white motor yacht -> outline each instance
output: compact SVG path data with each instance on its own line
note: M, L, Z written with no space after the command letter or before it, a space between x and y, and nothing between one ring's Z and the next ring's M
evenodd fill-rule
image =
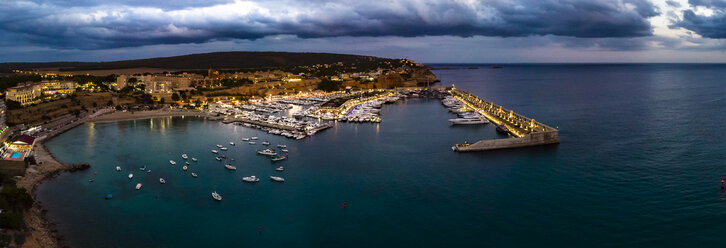
M253 140L257 140L259 138L257 137L252 137L249 139Z
M160 178L159 181L161 184L165 184L165 182L164 178Z
M181 157L186 160L187 158L188 160L188 155L186 154L182 154Z
M221 195L219 194L215 191L213 193L212 191L212 196L214 200L221 201L222 199Z
M195 178L196 178L199 176L195 173L191 173L191 176Z
M169 161L171 165L176 165L176 162L172 160Z
M132 179L133 177L133 173L130 173L128 176L129 179Z
M266 141L262 142L262 145L270 145L270 142Z
M197 162L199 160L196 158L191 158L191 159L193 162Z
M486 124L490 122L485 118L483 117L475 117L473 118L463 118L449 119L450 122L454 125L467 125L482 124Z
M216 150L211 150L212 153L216 154L219 152Z
M284 167L282 166L279 167L274 170L279 171L284 171Z
M116 171L121 171L121 167L120 166L116 166L115 170L116 168Z
M234 166L230 164L225 164L225 168L229 170L235 170L238 169Z
M227 149L229 148L223 147L221 148L220 149L220 150L225 151L229 150Z
M261 155L272 156L277 155L277 154L274 150L270 149L265 149L263 150L258 150L257 153Z
M251 139L247 138L242 138L243 141L248 141Z
M242 179L243 181L248 182L256 182L260 181L260 179L253 175L254 176L244 177Z
M188 168L186 165L182 167L182 168L185 172Z
M234 142L230 142L229 143L231 146L235 146L235 143Z
M270 176L270 179L277 182L284 182L285 180L284 178L275 176Z
M135 190L139 190L142 186L142 184L140 183L138 183L135 188L137 189Z

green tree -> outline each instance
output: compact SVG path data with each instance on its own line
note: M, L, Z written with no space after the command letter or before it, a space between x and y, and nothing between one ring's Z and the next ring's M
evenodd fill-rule
M332 91L338 91L338 90L342 89L342 82L338 82L330 80L331 79L324 78L318 83L317 88L317 89L329 92Z

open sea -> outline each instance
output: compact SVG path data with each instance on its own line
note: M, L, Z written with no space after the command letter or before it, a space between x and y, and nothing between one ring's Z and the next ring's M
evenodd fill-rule
M62 162L89 162L93 167L89 170L61 175L42 184L37 193L49 216L70 247L671 247L709 247L726 244L726 192L720 189L720 180L726 176L726 65L672 64L513 64L497 70L485 65L448 65L446 70L434 70L444 86L450 84L559 129L560 145L474 153L456 153L449 150L453 144L488 138L501 138L492 125L470 127L450 126L447 119L455 117L435 99L410 99L383 106L381 124L341 123L310 138L296 141L248 128L190 117L160 118L112 123L84 124L50 140L46 145ZM289 146L289 160L273 164L255 152L264 140ZM217 144L224 144L238 171L227 171L210 151ZM187 172L182 171L182 152L199 159ZM241 177L253 175L263 178L256 184L242 182ZM241 137L259 136L258 145L248 145ZM278 184L267 179L272 175L283 176L287 181ZM210 197L214 189L225 198L219 203ZM166 185L158 184L159 176L166 179ZM138 170L144 164L152 173ZM138 182L143 184L141 191L133 188ZM112 200L103 200L108 193L114 194ZM284 173L273 170L282 164ZM127 177L130 170L135 174L131 181ZM190 171L200 175L192 179ZM124 171L114 171L119 164Z

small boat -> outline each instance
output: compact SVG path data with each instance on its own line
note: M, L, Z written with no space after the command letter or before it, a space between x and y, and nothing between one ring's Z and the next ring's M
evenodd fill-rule
M223 160L219 157L216 157L214 158L218 161L219 161Z
M279 167L274 170L279 171L284 171L284 167L282 166Z
M159 181L161 184L165 184L165 182L164 178L160 178Z
M287 148L287 146L283 144L278 144L277 147L280 148Z
M220 149L220 150L225 151L229 150L227 149L229 148L223 147L221 148Z
M266 141L262 142L262 145L270 145L270 142Z
M195 178L196 178L199 176L195 173L191 173L191 176Z
M225 168L229 170L235 170L238 169L234 166L230 164L225 164Z
M148 171L147 169L147 174L150 173L151 173L151 169L149 169Z
M196 158L192 158L190 159L194 162L198 162L198 159Z
M176 165L176 162L172 160L169 161L171 165Z
M133 177L133 173L130 173L128 176L129 179L132 179Z
M250 145L254 145L257 143L253 141L250 141L249 143Z
M187 165L189 165L191 164L187 161L185 161L186 166Z
M96 180L92 178L87 181L89 182L93 182Z
M181 157L186 160L187 158L188 160L188 155L186 154L182 154Z
M502 125L496 127L496 131L503 134L509 134L509 131L507 127Z
M105 197L106 200L112 199L113 197L113 195L111 194L107 194Z
M146 170L146 166L144 165L140 167L139 170L144 171Z
M247 138L242 138L243 141L248 141L251 139Z
M270 176L270 179L277 182L284 182L285 180L284 178L275 176Z
M116 171L121 171L121 167L120 166L116 166Z
M260 179L253 175L254 176L244 177L242 179L243 181L248 182L256 182L260 181Z
M212 153L216 154L219 152L216 150L211 150Z
M253 140L257 140L259 138L257 137L252 137L249 139Z
M212 191L212 196L214 200L221 201L222 199L221 195L219 194L215 191L213 193Z
M288 157L285 156L276 156L271 159L272 162L276 162L284 160Z
M215 145L219 148L222 148L223 146L219 144Z
M186 165L182 167L182 168L185 172L188 168Z
M229 143L231 146L235 146L235 143L234 142L230 142Z
M281 149L282 152L288 153L290 151L287 149Z
M142 184L140 183L138 183L135 188L137 189L135 190L139 190L142 186Z
M277 154L274 150L270 149L265 149L263 150L258 150L257 153L261 155L272 156L278 155Z

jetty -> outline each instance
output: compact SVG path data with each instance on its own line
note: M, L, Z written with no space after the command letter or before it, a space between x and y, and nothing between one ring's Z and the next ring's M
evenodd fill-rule
M451 149L458 152L480 151L534 146L553 144L559 144L558 130L535 120L516 113L512 110L507 109L501 106L485 100L465 91L452 87L449 91L450 94L470 108L477 112L489 120L492 124L497 126L498 131L510 133L511 138L499 139L481 140L474 143L457 144Z

